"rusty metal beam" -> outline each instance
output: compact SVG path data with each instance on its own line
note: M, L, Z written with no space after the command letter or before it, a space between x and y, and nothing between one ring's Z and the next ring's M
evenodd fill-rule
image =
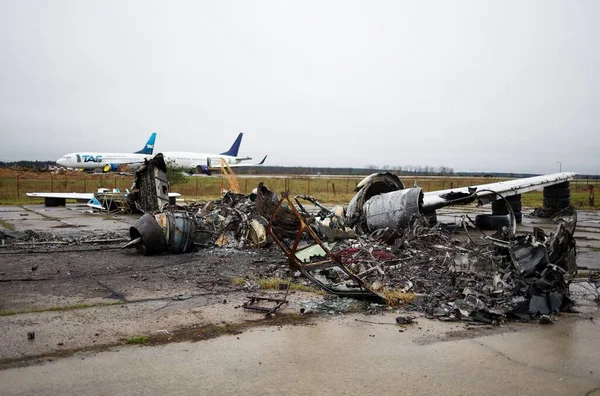
M287 258L291 268L299 271L306 277L323 289L332 294L349 297L381 300L385 300L385 297L374 290L365 282L348 268L344 264L339 257L332 253L325 245L306 222L289 197L289 191L283 193L266 227L268 233ZM299 221L300 227L298 231L291 247L278 238L272 227L278 212L286 202L289 208ZM330 268L337 268L358 285L357 290L347 289L341 290L323 282L310 272ZM317 244L322 248L326 255L327 259L316 263L305 263L299 260L296 256L299 244L305 233Z

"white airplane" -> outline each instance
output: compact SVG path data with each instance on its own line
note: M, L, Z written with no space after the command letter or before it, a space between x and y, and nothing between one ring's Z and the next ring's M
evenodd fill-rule
M70 168L85 169L89 169L102 168L104 172L113 171L117 171L120 164L139 164L144 162L144 160L152 158L156 136L153 132L142 150L131 153L111 153L89 152L80 152L70 153L65 155L56 161L58 165Z
M267 157L266 155L259 163L255 164L242 163L242 161L253 159L249 157L238 157L238 153L243 135L243 132L239 134L229 150L219 154L188 152L162 152L167 165L171 165L177 168L181 168L192 173L201 173L210 175L212 170L220 169L221 164L221 160L225 161L229 167L241 167L258 166L264 164Z

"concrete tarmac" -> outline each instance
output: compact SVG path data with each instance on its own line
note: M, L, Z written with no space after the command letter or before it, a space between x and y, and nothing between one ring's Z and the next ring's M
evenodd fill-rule
M600 361L597 356L600 339L600 324L593 320L582 320L566 317L552 325L525 325L515 331L470 338L461 330L457 331L456 338L438 337L445 324L426 320L404 327L396 326L393 313L382 316L347 316L316 320L312 325L290 327L253 329L243 333L196 343L187 342L153 347L125 347L95 354L83 354L41 365L0 371L0 392L4 395L27 395L46 394L79 395L83 394L174 395L353 395L366 394L391 395L600 395Z
M76 352L70 357L56 358L51 354L67 347L77 351L99 344L114 345L115 340L212 323L235 323L255 319L258 314L232 309L243 300L243 293L234 292L229 277L245 275L234 270L244 268L253 273L270 265L246 251L230 263L229 253L204 251L188 256L138 257L132 253L107 251L3 255L0 301L6 310L90 303L90 307L66 311L26 312L0 317L3 339L0 343L0 358L17 359L22 355L40 360L25 362L29 366L0 370L0 395L63 394L140 394L265 395L273 394L492 395L600 395L600 317L597 304L583 285L572 285L571 291L580 314L560 314L552 325L510 323L494 327L439 322L419 317L416 324L402 327L395 324L395 312L382 315L328 315L316 317L301 325L252 327L240 333L192 343L186 341L155 346L125 346L101 348L98 352ZM88 213L86 206L69 205L65 208L46 208L39 204L20 207L0 207L0 218L19 231L30 230L64 235L115 232L126 236L128 227L138 216L108 216ZM580 212L576 237L579 249L578 264L600 269L600 213ZM440 221L456 221L462 213L476 214L481 208L448 208L439 212ZM548 221L526 217L519 231L526 232L535 226L552 229ZM8 282L10 277L53 277L45 282ZM92 306L117 299L125 301L122 305ZM26 340L26 333L36 329L36 341ZM176 295L190 295L192 299L173 302Z

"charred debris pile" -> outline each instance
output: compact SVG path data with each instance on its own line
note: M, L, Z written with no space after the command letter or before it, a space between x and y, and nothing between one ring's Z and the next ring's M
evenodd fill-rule
M291 196L287 192L278 196L261 183L250 195L227 193L219 200L167 206L159 211L147 211L130 229L130 241L126 246L136 248L141 254L176 253L188 252L195 248L211 246L254 249L278 247L287 258L291 273L304 276L324 290L335 295L366 299L391 305L399 305L444 320L464 320L497 323L506 318L527 320L571 309L573 304L569 296L569 283L577 271L574 233L577 220L576 211L565 213L555 220L555 227L551 232L536 228L530 234L516 235L514 227L504 227L492 235L485 234L464 220L462 226L436 224L435 213L420 213L419 204L423 194L417 188L395 194L404 188L394 175L385 173L370 176L358 185L356 195L347 207L326 208L310 196ZM395 202L389 202L388 192L394 192Z

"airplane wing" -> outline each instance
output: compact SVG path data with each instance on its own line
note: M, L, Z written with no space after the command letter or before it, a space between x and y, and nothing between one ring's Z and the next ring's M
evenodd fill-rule
M59 198L79 200L83 201L84 200L89 200L94 198L94 193L74 193L76 192L68 193L39 193L33 192L35 193L26 193L26 195L30 197L45 198Z
M428 192L424 193L423 209L436 209L451 205L456 205L467 204L476 200L482 205L500 198L494 193L498 193L505 197L524 193L541 189L548 186L572 180L577 173L564 172L552 174L492 183L437 191Z
M94 193L74 193L76 192L70 193L37 193L26 193L27 196L41 198L59 198L81 200L88 200L94 198ZM175 192L171 192L167 194L170 197L180 197L182 194Z
M448 189L423 193L421 188L405 188L397 175L387 172L372 174L366 178L357 185L356 193L348 205L346 215L349 226L359 225L370 231L385 228L397 229L407 227L413 215L420 213L429 213L433 210L452 205L464 205L476 201L481 205L499 199L498 193L505 197L541 189L545 187L566 182L574 178L575 173L559 173L465 187Z
M253 163L255 164L249 163L227 164L230 168L239 167L246 167L259 166L263 165L266 160L267 156L266 154L263 159L258 163ZM209 169L213 170L217 170L220 169L220 163L214 164L219 166L210 167Z

